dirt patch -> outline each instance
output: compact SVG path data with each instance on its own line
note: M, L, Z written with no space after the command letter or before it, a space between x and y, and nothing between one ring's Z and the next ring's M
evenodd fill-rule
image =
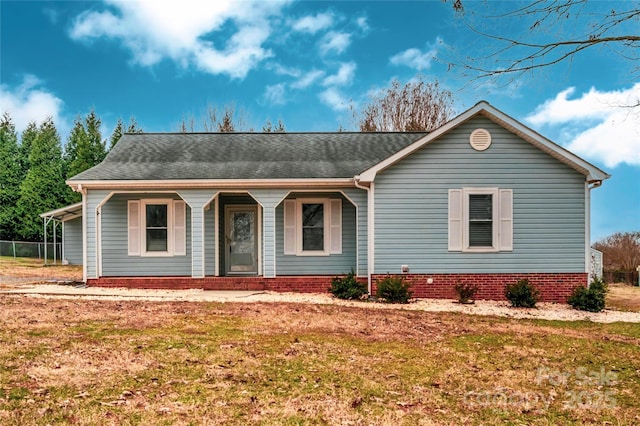
M82 266L74 265L44 265L44 261L39 259L0 257L0 287L19 284L38 283L53 281L82 281Z
M606 304L609 308L623 311L640 312L640 287L620 283L618 284L609 284L609 292L606 300Z

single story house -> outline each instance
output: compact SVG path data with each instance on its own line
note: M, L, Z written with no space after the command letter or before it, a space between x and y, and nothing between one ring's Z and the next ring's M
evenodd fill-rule
M147 288L258 289L326 293L332 277L353 271L374 290L377 281L388 274L403 274L412 282L415 297L455 297L453 286L459 281L479 284L478 298L501 299L505 285L525 277L540 288L543 300L563 302L575 286L587 283L590 266L590 191L611 176L485 102L481 102L430 133L155 133L125 134L103 162L66 182L82 195L82 218L72 215L65 229L82 236L81 253L85 281L91 286L117 286Z

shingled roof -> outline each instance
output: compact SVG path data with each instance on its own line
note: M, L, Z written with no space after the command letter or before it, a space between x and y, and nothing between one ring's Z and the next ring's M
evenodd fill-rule
M102 163L71 178L70 181L130 180L242 179L350 178L371 167L426 135L426 133L361 133L342 132L338 133L151 133L125 134L107 156Z

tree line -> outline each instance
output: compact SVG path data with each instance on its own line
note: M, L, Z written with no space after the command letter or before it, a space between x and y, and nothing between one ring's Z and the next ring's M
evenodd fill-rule
M9 112L5 112L0 121L0 240L41 241L44 233L40 214L81 200L81 195L72 191L64 181L100 163L125 133L143 132L133 117L127 125L119 118L109 139L104 139L101 131L102 121L93 110L84 117L76 118L72 129L63 148L60 135L51 117L45 119L42 123L30 122L19 136ZM437 83L428 83L419 78L402 85L396 79L388 89L377 92L361 105L352 105L353 126L364 132L379 131L429 131L445 123L452 113L453 98L450 92L441 88ZM246 131L245 114L231 103L220 109L211 105L198 121L192 116L182 119L178 126L178 132L227 132ZM261 133L283 133L287 130L281 119L276 124L267 119L261 129Z
M109 140L103 139L101 129L102 121L93 110L85 118L77 118L63 149L60 135L51 116L39 124L34 121L30 122L19 136L9 112L5 112L0 120L0 240L41 241L43 232L40 214L81 200L80 194L74 192L64 183L67 179L100 163L125 132L138 132L142 131L133 117L127 127L120 118Z

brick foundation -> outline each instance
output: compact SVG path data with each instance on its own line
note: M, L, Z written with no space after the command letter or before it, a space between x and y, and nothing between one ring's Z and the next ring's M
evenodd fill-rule
M248 290L255 291L264 290L284 292L317 293L327 293L333 276L280 276L276 278L252 277L207 277L199 279L190 277L102 277L98 279L88 279L86 285L100 287L119 287L145 289L193 289L216 290Z
M458 298L453 287L459 282L475 284L480 288L475 298L479 300L506 300L504 293L505 286L510 283L514 283L521 279L527 279L540 290L540 301L547 302L565 303L574 288L580 285L586 285L588 277L586 273L539 273L517 274L507 273L503 274L409 274L403 275L408 281L412 282L413 297L420 298L439 298L454 299ZM378 274L372 276L372 295L376 290L376 282L387 275ZM434 279L431 284L426 283L429 278Z
M505 284L526 278L540 290L541 301L550 302L565 303L574 287L587 284L587 273L530 273L528 274L408 274L403 276L412 283L413 296L419 298L434 298L457 299L453 286L458 282L474 283L480 288L475 299L505 300L504 293ZM188 277L105 277L87 280L87 286L136 288L141 289L194 289L217 290L250 290L255 291L264 290L286 292L313 293L327 293L333 276L280 276L275 278L253 277L207 277L199 279ZM373 275L372 294L375 294L375 282L387 275ZM433 278L433 284L426 283L429 278ZM366 278L359 281L366 282Z

